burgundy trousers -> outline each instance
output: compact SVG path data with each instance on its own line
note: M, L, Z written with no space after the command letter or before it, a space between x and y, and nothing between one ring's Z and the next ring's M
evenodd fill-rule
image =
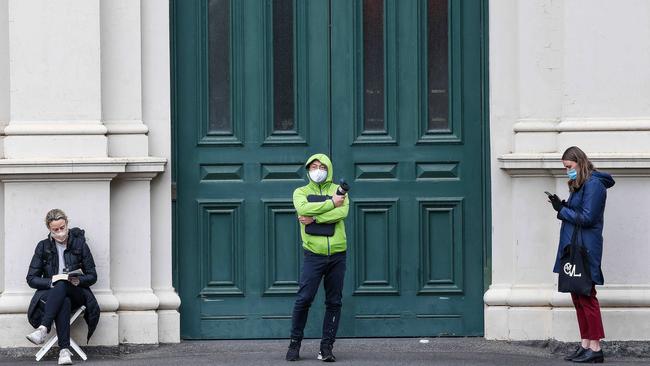
M594 285L590 296L571 294L574 306L576 310L577 317L581 338L582 339L595 340L599 340L605 337L602 321L599 303L596 297L596 291Z

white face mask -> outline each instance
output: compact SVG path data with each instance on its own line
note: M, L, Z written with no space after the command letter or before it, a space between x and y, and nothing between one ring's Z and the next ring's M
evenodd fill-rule
M66 238L67 240L68 233L68 229L66 228L65 230L61 230L61 231L57 233L51 232L51 236L57 241L59 242L63 242Z
M316 182L317 183L322 183L327 177L328 172L325 170L316 169L318 170L313 170L309 171L309 175L312 181Z

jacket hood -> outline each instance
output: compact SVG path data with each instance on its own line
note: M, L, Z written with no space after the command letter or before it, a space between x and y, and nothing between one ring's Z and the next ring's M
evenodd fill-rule
M333 178L333 167L331 161L327 155L320 153L312 155L308 158L305 164L305 168L309 171L309 165L315 160L319 160L322 164L326 166L328 172L326 180L320 184L331 183ZM312 181L308 173L307 175L310 183L319 184Z
M615 182L611 175L607 173L598 171L593 171L592 173L592 177L593 177L600 180L607 189L612 188L610 187L614 186Z

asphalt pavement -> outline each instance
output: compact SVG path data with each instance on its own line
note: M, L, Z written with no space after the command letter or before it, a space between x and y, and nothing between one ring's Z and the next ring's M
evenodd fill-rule
M547 366L573 364L562 360L563 354L575 345L550 342L513 343L500 341L490 341L480 338L400 338L396 339L338 339L333 351L337 359L336 365L370 366L393 365L453 365L474 366L542 365ZM210 365L257 366L276 365L295 366L324 364L316 359L320 340L304 340L301 352L301 361L288 362L284 360L288 340L241 340L236 341L184 341L179 344L152 346L136 346L101 348L87 348L89 359L84 362L75 355L73 363L86 366L95 365ZM642 358L649 347L649 343L627 344L604 344L607 365L650 365L650 358ZM5 349L0 352L0 365L19 365L36 364L32 355L36 349ZM58 351L53 350L41 361L40 365L56 365Z

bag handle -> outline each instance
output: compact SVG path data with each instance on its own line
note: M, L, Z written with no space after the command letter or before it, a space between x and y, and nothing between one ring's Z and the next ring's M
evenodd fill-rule
M581 225L576 224L574 227L570 243L572 245L577 243L578 241L578 235L580 234L581 237Z
M582 239L582 226L578 223L574 225L574 229L572 235L570 245L571 249L574 245L574 244L578 244L578 235L580 235L580 239ZM582 210L582 204L579 207L580 210L576 212L576 216L578 220L579 221ZM581 194L582 203L585 203L584 202L584 183L583 186L579 189L582 191ZM580 246L582 246L582 240L580 240ZM570 195L569 200L570 202L571 197Z
M571 240L568 246L568 247L569 254L572 258L574 249L578 246L582 246L582 243L578 244L578 236L582 237L581 229L581 225L574 225L574 227L572 235Z

